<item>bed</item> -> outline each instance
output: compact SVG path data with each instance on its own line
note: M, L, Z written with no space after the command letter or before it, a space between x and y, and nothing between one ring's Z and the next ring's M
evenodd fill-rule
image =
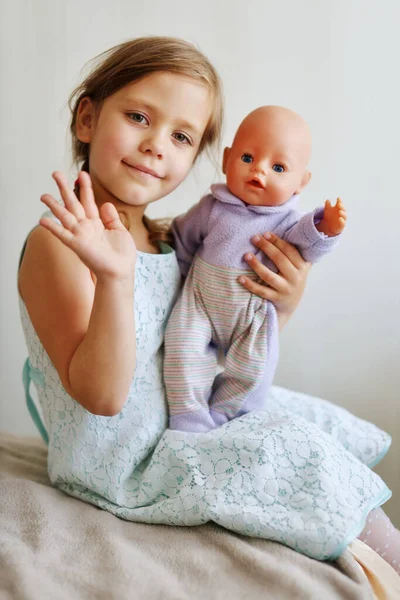
M0 598L18 600L42 599L143 599L147 600L222 599L259 600L267 598L282 600L304 599L327 600L335 599L366 600L373 598L400 598L399 579L389 566L384 578L388 585L385 591L371 570L360 568L360 558L347 549L335 563L318 562L277 543L240 536L212 524L196 527L174 527L127 522L51 487L46 470L46 447L40 439L1 433L0 438Z

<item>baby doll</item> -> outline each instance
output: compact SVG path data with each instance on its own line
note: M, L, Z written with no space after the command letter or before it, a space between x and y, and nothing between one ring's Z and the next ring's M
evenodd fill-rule
M277 315L274 304L250 293L237 281L240 275L257 278L243 259L253 235L272 232L296 246L307 261L315 262L335 246L346 222L346 213L340 198L333 207L328 200L323 207L305 215L295 210L299 194L309 181L311 175L307 168L311 150L311 133L305 121L293 111L277 106L263 106L250 113L240 125L231 147L224 150L223 171L226 175L226 184L212 185L210 193L184 215L175 219L172 226L177 255L182 275L186 278L182 293L174 308L166 329L164 375L170 414L170 428L195 432L207 431L250 411L265 408L269 390L277 365L279 347ZM217 348L222 349L226 357L225 370L216 377ZM262 252L254 254L270 269L275 268Z

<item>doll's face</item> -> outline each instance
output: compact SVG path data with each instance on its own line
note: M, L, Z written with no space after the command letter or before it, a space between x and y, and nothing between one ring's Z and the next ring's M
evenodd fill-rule
M300 192L310 179L310 174L306 169L309 160L311 148L311 137L308 126L300 116L285 108L274 106L264 106L250 113L240 125L231 148L225 148L223 170L226 175L228 190L247 204L265 206L276 206L284 204L295 194Z

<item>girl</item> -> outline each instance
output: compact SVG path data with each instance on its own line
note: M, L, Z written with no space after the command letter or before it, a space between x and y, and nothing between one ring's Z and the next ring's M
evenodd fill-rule
M203 435L165 430L167 418L162 377L162 344L165 324L180 287L180 276L175 254L168 244L168 233L143 215L147 205L172 192L184 179L198 156L219 140L222 118L221 86L214 68L196 48L182 41L168 38L146 38L131 41L110 50L71 97L73 154L82 167L74 193L60 173L54 173L64 205L47 194L41 198L51 211L30 234L23 255L19 277L21 318L30 354L24 372L29 407L49 446L48 467L51 482L64 491L129 520L192 526L211 520L240 533L277 540L318 559L335 558L362 529L367 514L391 496L386 486L363 462L376 462L389 446L388 435L334 407L297 396L290 411L282 405L291 403L291 393L276 390L268 411L252 413ZM257 244L277 266L280 275L276 277L254 260L252 268L270 288L246 279L246 289L276 303L280 327L286 322L302 295L308 267L294 248L278 239L261 238ZM29 395L29 381L35 380L45 424L40 422ZM367 447L356 442L367 437L372 443ZM314 424L323 412L322 427ZM307 421L295 411L309 415Z

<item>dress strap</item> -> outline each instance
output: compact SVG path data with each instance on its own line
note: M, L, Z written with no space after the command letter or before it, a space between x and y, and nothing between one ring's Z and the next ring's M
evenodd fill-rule
M168 244L168 243L161 241L157 241L158 245L161 252L161 254L168 254L174 252L174 250L171 245Z
M24 364L22 376L27 406L32 419L46 445L49 443L49 437L36 405L30 393L30 382L32 381L39 386L44 387L44 379L43 374L32 366L28 357Z

